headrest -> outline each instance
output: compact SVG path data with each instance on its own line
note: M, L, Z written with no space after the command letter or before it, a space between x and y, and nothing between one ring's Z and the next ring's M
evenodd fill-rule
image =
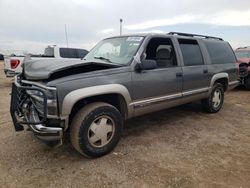
M165 48L161 49L159 49L156 54L156 59L160 59L158 60L165 59L170 59L170 50L169 50Z

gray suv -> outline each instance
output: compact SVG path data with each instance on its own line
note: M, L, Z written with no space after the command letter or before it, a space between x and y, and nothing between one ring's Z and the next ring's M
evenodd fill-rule
M24 72L16 77L12 87L11 104L11 114L16 132L23 130L26 124L35 136L51 145L61 145L65 134L69 131L72 144L77 151L88 157L98 157L109 153L117 144L121 136L124 120L163 109L200 100L208 113L217 113L222 107L224 99L224 92L237 86L238 74L235 55L229 43L224 41L220 38L192 34L172 32L168 34L146 34L119 36L105 39L96 45L83 60L37 60L24 63Z

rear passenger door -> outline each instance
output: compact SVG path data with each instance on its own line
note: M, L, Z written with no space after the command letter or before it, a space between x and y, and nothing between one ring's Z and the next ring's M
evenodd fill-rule
M183 83L182 88L184 97L186 96L200 94L204 93L208 91L208 72L207 67L203 58L202 52L197 40L193 39L178 39L181 55L183 66Z

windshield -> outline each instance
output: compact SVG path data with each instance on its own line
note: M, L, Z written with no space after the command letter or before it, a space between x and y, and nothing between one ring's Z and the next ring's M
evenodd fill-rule
M237 51L235 52L237 59L242 58L250 58L250 51Z
M88 61L95 61L93 62L99 61L103 61L101 62L116 64L121 65L125 65L129 64L136 53L139 47L143 40L143 37L116 37L118 38L114 38L106 39L97 44L85 57L84 59Z

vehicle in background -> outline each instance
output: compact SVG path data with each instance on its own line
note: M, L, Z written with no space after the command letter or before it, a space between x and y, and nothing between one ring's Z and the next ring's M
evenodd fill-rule
M121 136L124 121L133 117L195 101L200 100L207 112L212 113L219 112L223 105L224 93L238 85L238 73L235 55L229 43L220 38L198 35L172 32L168 34L143 34L112 37L101 41L81 60L76 61L59 59L47 61L41 60L34 62L30 61L25 64L23 73L15 77L12 89L10 110L16 132L23 130L25 124L40 139L51 145L60 145L69 130L71 142L75 149L82 154L89 157L100 157L111 151L118 142Z
M1 53L0 55L0 61L3 61L4 59L4 57Z
M239 74L240 84L245 86L249 91L250 89L250 46L248 47L242 47L238 48L235 50L235 54L237 58L238 61L237 61L239 69Z
M25 59L26 58L30 60L30 58L33 60L38 60L47 58L48 59L63 59L61 58L68 59L81 59L85 57L85 56L88 52L87 50L74 48L68 48L53 46L49 46L44 50L44 54L35 55L33 54L23 55L19 55L17 56L13 54L13 55L5 57L4 71L6 75L6 77L13 77L18 74L22 72L22 64L24 63Z

